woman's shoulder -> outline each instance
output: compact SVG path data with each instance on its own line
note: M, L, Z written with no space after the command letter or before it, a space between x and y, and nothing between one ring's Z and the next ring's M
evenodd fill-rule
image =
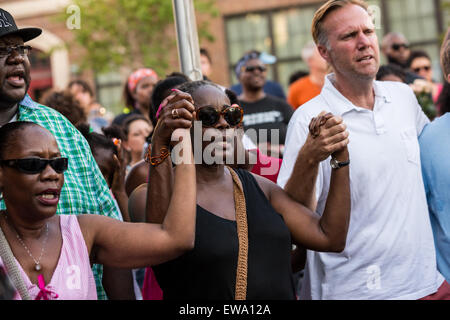
M266 197L266 198L270 198L270 194L272 189L277 186L275 183L268 179L264 177L250 172L244 169L234 169L235 171L238 175L245 188L246 187L250 187L251 185L259 187Z

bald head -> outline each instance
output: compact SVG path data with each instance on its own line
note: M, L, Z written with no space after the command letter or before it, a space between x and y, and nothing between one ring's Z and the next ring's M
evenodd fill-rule
M408 60L411 52L410 52L408 40L406 38L402 33L392 32L385 35L382 41L381 46L383 54L385 55L389 62L401 65L406 66Z

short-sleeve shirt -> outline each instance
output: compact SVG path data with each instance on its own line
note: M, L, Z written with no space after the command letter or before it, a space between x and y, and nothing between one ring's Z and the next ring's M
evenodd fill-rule
M322 88L316 84L312 82L310 76L305 76L295 81L289 88L288 97L288 101L291 106L296 109L313 98L320 94Z
M58 205L57 214L96 214L122 220L121 214L117 209L115 205L106 182L92 154L88 143L82 135L65 117L55 110L35 102L27 95L19 104L17 121L28 121L33 122L49 130L55 137L62 156L69 158L69 164L68 169L64 174L65 182L61 191L60 200ZM94 273L96 280L99 299L104 299L106 296L101 284L102 272L101 266L96 265L94 268ZM0 200L0 210L6 210L4 200Z
M444 279L437 270L434 244L421 170L418 136L429 121L422 111L413 92L406 84L374 81L375 103L373 110L356 106L340 93L332 83L334 75L328 75L320 95L296 110L289 125L283 161L278 178L278 184L283 187L291 175L299 151L306 139L310 120L324 110L342 117L349 133L351 215L345 250L340 253L323 253L308 251L306 268L300 298L307 299L418 299L436 292ZM331 167L328 159L320 163L318 177L316 182L317 214L323 215L330 185Z
M430 124L426 126L419 138L422 169L432 228L435 242L438 269L450 283L450 165L449 161L450 151L450 112L446 114L436 119Z
M255 144L263 142L269 142L276 145L280 144L284 144L288 124L293 113L293 110L286 101L270 95L266 95L264 98L254 102L238 101L244 110L244 116L243 123L246 134ZM247 131L249 129L254 129L254 131Z

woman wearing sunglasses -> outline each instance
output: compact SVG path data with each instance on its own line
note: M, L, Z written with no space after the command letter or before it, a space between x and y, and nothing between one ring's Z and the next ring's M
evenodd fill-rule
M426 80L430 88L433 101L436 104L443 87L443 84L435 82L433 78L432 62L430 56L425 51L419 50L415 50L417 51L412 51L408 61L408 68L413 72L419 76Z
M234 170L227 166L233 149L231 136L241 125L243 113L239 106L232 103L226 93L216 85L203 81L185 83L176 91L163 101L157 126L164 134L153 138L152 159L157 160L164 154L164 160L151 162L149 186L147 213L147 222L162 222L171 196L172 163L166 151L171 148L160 137L169 137L175 128L190 128L193 121L198 121L191 132L195 152L203 155L201 160L196 159L197 202L196 237L194 249L174 260L154 267L155 273L164 294L164 299L210 299L214 300L245 299L295 299L294 286L292 279L291 258L292 241L305 248L321 251L342 251L345 246L350 210L348 166L334 170L326 210L321 218L302 205L294 201L285 191L269 180L240 169ZM322 121L316 121L312 128L317 132L323 125L334 128L335 157L348 159L347 134L336 117L329 116ZM211 154L218 161L210 163ZM307 152L302 159L309 159ZM197 128L201 124L200 136ZM303 182L298 181L299 189ZM202 146L199 151L195 146Z
M8 274L18 274L16 288L22 288L19 299L70 299L80 300L97 298L95 283L90 265L96 263L119 268L136 268L160 263L176 257L193 246L195 221L195 171L192 161L178 165L175 170L174 187L166 217L162 224L126 223L96 215L55 215L61 190L64 183L64 172L68 167L70 160L62 156L55 139L47 130L31 122L13 122L0 127L0 189L6 205L6 210L0 213L0 227L12 254L1 254L0 266L6 266ZM192 157L190 140L188 133L181 143L188 156Z

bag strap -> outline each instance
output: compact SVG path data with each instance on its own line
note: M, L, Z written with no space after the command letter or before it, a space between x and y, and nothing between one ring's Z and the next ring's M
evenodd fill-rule
M24 300L31 300L31 298L15 261L14 256L8 243L5 237L1 227L0 228L0 255L6 268L8 276L15 287L18 291L23 301Z
M231 168L227 167L231 174L233 179L233 189L235 206L237 229L239 245L238 259L236 277L235 296L235 300L246 300L247 286L248 256L248 229L245 197L241 181L235 171Z

